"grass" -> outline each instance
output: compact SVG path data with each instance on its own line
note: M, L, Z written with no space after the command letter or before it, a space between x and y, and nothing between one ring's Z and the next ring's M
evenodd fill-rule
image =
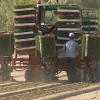
M16 85L13 85L4 87L0 87L0 92L2 92L7 91L5 92L9 91L21 89L31 87L35 87L36 86L46 84L43 82L30 82L32 83L27 83L17 85L19 84Z
M57 86L55 88L55 86L51 88L47 88L49 89L45 88L44 89L42 88L37 89L39 90L35 90L31 92L27 92L22 94L18 94L13 96L6 97L3 99L0 100L7 100L5 99L12 100L18 100L31 99L43 96L50 95L57 93L58 93L71 90L75 90L86 87L93 85L93 84L88 82L86 83L77 83L65 85ZM68 94L71 95L73 94ZM57 100L56 98L55 100Z

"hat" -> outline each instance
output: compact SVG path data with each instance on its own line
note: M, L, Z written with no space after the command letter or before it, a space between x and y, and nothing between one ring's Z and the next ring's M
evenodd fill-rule
M69 37L74 37L74 33L69 33Z

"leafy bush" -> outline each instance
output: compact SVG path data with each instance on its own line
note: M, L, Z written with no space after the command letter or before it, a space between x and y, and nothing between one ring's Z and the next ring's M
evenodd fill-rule
M56 26L56 27L61 28L80 28L81 26L81 24L79 23L58 23Z
M58 17L58 19L80 19L81 18L79 14L59 14Z
M88 25L98 25L98 23L96 22L89 22L91 23L87 22L83 22L83 24L82 22L83 26Z
M12 34L1 34L0 37L0 56L12 56L12 55L14 52L14 35Z
M88 50L87 53L88 51L88 56L100 57L100 36L89 36L88 39Z
M86 57L85 56L85 43L86 39L85 41L86 37L85 39L86 35L85 33L82 37L82 49L81 54L82 52L82 58Z
M97 28L88 28L90 27L86 28L83 27L83 31L97 31Z
M35 14L35 16L37 12L34 10L35 11L30 11L18 12L14 13L15 16L24 15L28 15Z
M34 38L35 37L34 34L29 34L25 35L19 35L15 36L15 39L21 39Z
M15 9L28 8L36 8L36 5L30 4L22 4L20 5L21 4L14 6Z
M36 23L38 22L34 19L24 19L20 20L15 20L15 22L16 24L21 23Z
M28 42L28 43L16 44L16 47L19 48L28 47L35 46L35 42Z
M73 10L81 10L79 6L59 6L58 9L62 9Z
M21 29L13 30L12 33L16 33L27 32L34 31L32 32L37 33L39 31L34 28L23 28Z
M40 41L41 39L41 49L40 53L42 57L51 57L56 56L56 50L55 41L55 37L53 36L41 36L40 39L41 37Z
M83 35L82 38L82 57L86 56L85 55L85 51L88 51L87 52L87 57L91 56L96 57L100 57L100 36L94 36L96 35L92 36L90 36L92 35L88 36L87 46L87 50L86 50L85 45L86 47L86 35Z
M39 35L36 35L35 38L35 44L36 48L35 51L35 55L36 57L40 57L40 48L39 39Z

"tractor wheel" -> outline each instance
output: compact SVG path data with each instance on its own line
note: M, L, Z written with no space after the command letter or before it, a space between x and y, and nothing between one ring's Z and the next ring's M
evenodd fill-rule
M100 67L97 67L95 73L96 78L96 82L100 82Z
M56 80L55 75L55 67L53 66L51 66L51 68L47 70L46 67L42 67L41 72L42 75L41 75L44 82L50 82Z
M49 81L54 81L55 79L55 67L52 67L49 73Z
M87 82L91 80L91 71L90 67L87 67L84 72L84 81Z
M4 81L3 73L0 73L0 82Z
M33 80L33 73L31 69L27 69L25 72L25 81L28 82L32 82Z

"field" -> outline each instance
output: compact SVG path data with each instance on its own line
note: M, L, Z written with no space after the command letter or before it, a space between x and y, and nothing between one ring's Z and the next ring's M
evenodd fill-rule
M57 75L59 80L53 82L47 83L42 81L36 82L25 82L24 77L24 72L26 71L21 71L19 72L13 71L12 75L14 76L15 81L10 81L0 82L0 100L68 100L66 99L70 100L71 99L68 99L73 97L73 98L77 95L83 94L82 95L84 94L82 93L87 93L93 91L99 91L100 87L100 83L93 83L87 82L81 83L83 82L78 83L68 84L67 81L67 77L66 72L62 72L58 75ZM86 99L82 99L80 100L85 100ZM72 99L72 100L76 100L76 99ZM91 97L92 98L93 94ZM81 99L77 99L78 100L79 100Z

